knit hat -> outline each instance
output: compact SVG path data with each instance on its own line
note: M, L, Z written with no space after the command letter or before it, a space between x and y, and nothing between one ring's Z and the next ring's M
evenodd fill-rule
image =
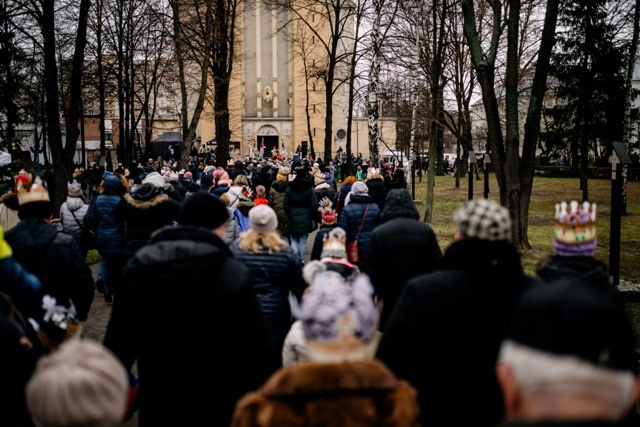
M16 188L18 195L18 201L20 206L36 202L46 202L50 203L50 197L45 184L39 176L36 176L32 181L30 174L23 175L19 175L16 179ZM25 180L29 179L29 181Z
M373 298L373 288L367 276L362 274L350 285L346 284L344 278L338 273L331 271L317 273L304 296L299 316L302 322L305 338L309 347L310 355L314 361L322 362L354 360L360 360L368 356L372 356L377 345L377 335L378 313Z
M165 179L159 173L154 171L150 173L142 180L142 184L150 183L156 187L160 188L164 188L165 183Z
M326 233L323 239L323 243L321 255L321 259L328 258L347 259L346 248L346 232L341 227L337 227Z
M223 202L217 196L205 191L198 191L187 196L181 204L180 215L180 225L185 226L203 227L210 230L214 230L226 223L229 219L229 214Z
M511 238L512 234L512 222L507 209L494 201L483 199L475 199L466 202L456 211L453 217L457 230L463 238L475 238L483 240L494 241L507 240Z
M265 196L266 192L266 188L262 185L257 185L256 188L256 195L263 197Z
M277 215L273 209L267 205L264 204L255 206L249 210L249 215L250 229L255 232L260 233L267 233L274 232L278 226L278 222Z
M82 194L82 190L81 186L79 182L75 180L72 181L72 182L67 185L68 191L68 196L75 197L80 197Z
M278 172L276 176L276 180L279 181L284 181L284 182L288 181L288 177L290 173L291 173L289 168L285 167L278 168Z
M125 413L127 393L129 385L126 371L116 357L106 348L99 343L88 340L73 340L64 343L58 350L40 359L34 372L26 387L26 398L28 407L35 424L40 427L85 426L119 426Z
M595 366L622 371L636 372L635 336L625 310L623 301L617 289L609 286L600 286L578 281L562 281L536 287L529 291L516 306L507 336L508 340L521 346L551 355L572 357Z
M577 201L570 202L570 211L567 210L567 203L563 202L555 205L555 220L553 246L557 255L566 256L593 256L597 245L596 232L596 204L591 204L586 201L580 207Z
M363 195L368 194L368 188L366 184L364 182L360 181L356 181L352 186L350 192L354 195Z
M326 182L326 179L324 175L325 174L320 171L319 171L313 175L314 177L314 184L317 185L322 184Z

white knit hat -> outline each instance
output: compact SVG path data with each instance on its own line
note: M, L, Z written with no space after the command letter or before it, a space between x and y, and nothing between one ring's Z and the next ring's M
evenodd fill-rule
M120 362L107 348L96 342L78 339L64 342L58 350L39 360L35 371L26 387L27 406L37 427L87 426L120 426L125 413L127 394L129 385L126 371Z

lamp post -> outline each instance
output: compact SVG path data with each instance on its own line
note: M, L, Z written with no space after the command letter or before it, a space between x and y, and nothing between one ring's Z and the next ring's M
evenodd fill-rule
M491 162L490 154L485 152L483 161L484 165L484 198L488 200L489 188L489 169Z
M609 159L611 164L612 170L611 178L612 182L611 189L610 239L609 280L610 284L618 287L619 281L620 257L620 235L622 207L622 172L623 166L633 163L627 151L622 142L612 142L613 149Z
M473 198L473 168L477 161L475 154L473 150L469 150L468 153L468 200L472 200Z

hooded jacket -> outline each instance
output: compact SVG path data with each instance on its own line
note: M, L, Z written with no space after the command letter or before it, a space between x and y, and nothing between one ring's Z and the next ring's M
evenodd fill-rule
M519 253L509 241L489 241L477 239L463 239L454 242L448 247L438 268L433 272L419 276L408 281L390 317L381 339L376 357L384 363L400 378L406 379L417 389L421 411L420 420L422 425L481 426L495 426L503 418L503 401L495 370L499 349L506 332L513 308L532 283L532 279L524 274ZM460 384L464 384L465 394L472 397L462 403L451 396L459 396Z
M408 280L422 274L428 273L435 270L442 257L442 252L438 244L436 234L430 226L419 220L419 214L409 192L405 189L394 189L389 192L381 218L381 224L373 230L369 244L369 251L364 263L363 269L371 279L377 296L384 301L380 322L380 330L384 331L385 326L399 296Z
M163 189L150 183L146 183L139 186L124 196L125 205L126 243L126 250L131 255L148 242L152 233L158 229L167 226L172 226L174 222L178 220L180 206L178 202L165 193Z
M310 182L304 173L298 173L295 179L290 182L283 201L283 207L289 218L289 231L291 234L302 235L310 233L315 229L318 218L318 214L317 210L318 204L318 200Z
M42 219L27 218L22 220L13 228L5 232L5 239L13 250L13 258L21 264L23 268L38 278L42 285L42 292L54 296L61 296L72 300L76 308L79 320L86 321L94 295L94 282L91 271L81 253L75 238L65 233L60 232Z
M179 425L192 426L202 425L204 419L211 426L229 426L236 401L244 394L258 387L271 372L264 356L266 347L264 321L253 289L250 284L250 274L242 264L232 258L225 243L210 230L188 227L161 230L153 235L150 244L137 251L125 269L121 296L115 301L103 343L116 354L127 369L131 369L136 361L140 379L139 426Z

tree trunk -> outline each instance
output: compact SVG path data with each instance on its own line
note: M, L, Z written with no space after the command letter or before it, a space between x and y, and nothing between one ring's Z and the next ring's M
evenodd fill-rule
M625 95L623 141L624 146L629 150L630 144L634 130L631 118L632 92L632 85L633 73L637 59L637 55L640 36L640 0L636 0L635 3L633 19L633 33L631 43L629 49L625 86ZM621 208L622 215L628 215L627 204L627 165L624 165L622 175Z
M63 166L65 160L60 119L58 77L58 70L56 58L56 50L54 9L54 0L44 0L42 3L43 9L40 23L43 37L45 94L46 98L46 115L49 145L51 152L53 164L58 167L60 174L60 178L56 177L56 186L59 187L60 182L64 182L63 177L65 173ZM54 205L54 214L60 211L55 206L61 206L62 202L59 194L50 194Z

